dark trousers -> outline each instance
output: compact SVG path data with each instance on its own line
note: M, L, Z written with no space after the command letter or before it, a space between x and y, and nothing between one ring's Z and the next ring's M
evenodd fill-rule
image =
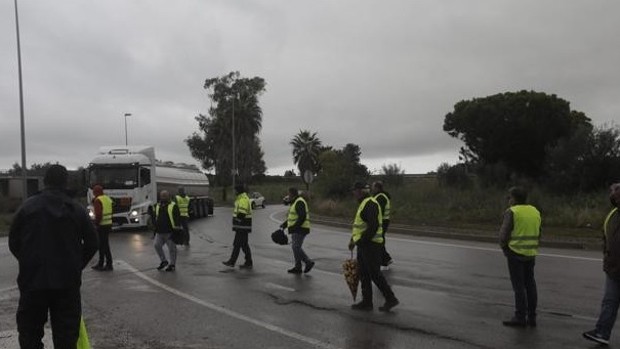
M537 291L534 273L535 259L525 259L509 254L507 257L508 267L515 298L515 317L521 319L525 319L526 315L532 318L536 318L537 298Z
M54 348L59 349L75 349L78 339L81 314L81 300L79 288L63 290L41 290L21 292L16 318L19 335L20 349L42 349L43 345L41 341L44 335L44 325L47 321L49 312L51 323Z
M383 235L384 241L382 245L382 256L381 265L384 266L388 266L390 261L393 260L391 256L387 251L385 246L386 242L386 235L389 225L389 221L384 221L382 226L383 230Z
M235 236L233 244L233 250L230 257L229 262L236 263L240 250L243 250L245 257L245 265L251 265L253 264L251 252L248 242L248 236L250 232L241 230L235 230Z
M105 265L110 266L112 265L112 258L109 241L109 235L111 231L112 227L111 225L105 225L99 226L97 228L99 244L99 258L98 265L101 266Z
M357 257L358 264L360 275L361 286L362 290L363 302L373 304L372 289L372 282L376 285L386 300L392 300L396 297L380 270L382 254L382 244L372 243L362 246L358 246Z
M183 237L183 241L185 245L189 245L190 239L189 227L188 226L189 217L185 216L180 216L180 222L183 232L184 236Z
M294 267L301 270L302 262L307 265L312 262L306 254L302 247L306 234L300 233L292 233L291 236L292 244L291 244L295 262Z
M606 276L605 290L601 306L601 311L596 326L596 331L601 334L605 338L609 339L617 317L618 309L620 305L620 282L611 278L607 275Z

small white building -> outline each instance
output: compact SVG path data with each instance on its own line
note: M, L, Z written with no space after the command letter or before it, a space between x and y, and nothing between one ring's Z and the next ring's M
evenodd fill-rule
M22 177L8 176L0 177L0 196L21 199L23 190L22 187ZM43 189L43 178L38 176L27 176L28 190L28 196L30 196Z

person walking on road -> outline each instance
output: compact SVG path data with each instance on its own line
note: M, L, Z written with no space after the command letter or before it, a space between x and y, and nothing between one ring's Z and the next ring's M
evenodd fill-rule
M112 227L113 202L111 198L103 193L103 187L99 185L95 185L93 188L93 195L96 197L93 199L94 217L94 223L97 230L99 242L99 259L97 264L91 267L97 271L113 271L113 264L109 241L109 234L111 233Z
M382 224L383 233L383 237L384 241L382 245L382 255L381 266L387 270L393 262L391 255L387 251L385 245L386 244L385 240L387 231L390 223L391 205L391 198L389 194L384 189L382 181L375 181L372 185L372 193L378 204L379 204L383 219Z
M180 224L182 228L183 232L183 244L187 247L190 243L190 234L188 225L189 217L189 211L190 197L186 195L185 190L182 186L178 189L178 193L175 197L176 204L178 205L180 213Z
M310 233L310 216L307 202L299 193L298 188L292 187L287 190L292 203L288 212L287 221L283 222L281 226L282 230L288 228L288 231L291 236L293 254L295 263L293 268L288 270L288 273L296 274L307 273L311 271L315 264L306 254L302 247L305 237ZM306 265L302 271L302 261Z
M370 194L370 189L368 185L360 182L356 182L353 187L353 196L359 204L353 223L351 239L349 243L349 250L353 250L357 245L357 259L360 273L360 277L362 292L362 301L351 306L354 310L370 311L373 309L372 282L376 285L385 299L385 304L377 309L381 311L389 311L399 303L386 279L384 277L380 269L382 253L383 236L381 211L377 202Z
M253 262L250 248L248 242L248 238L252 228L252 212L251 203L246 191L244 184L239 184L235 186L236 196L233 211L232 229L235 233L232 252L230 258L222 263L227 266L234 267L240 252L240 250L243 250L245 257L245 263L239 267L245 269L253 269Z
M97 233L85 209L66 194L68 173L65 167L60 165L51 165L44 175L45 190L27 199L15 214L9 233L9 249L18 261L19 269L17 280L20 295L16 318L19 335L18 339L21 349L43 348L44 325L48 319L48 312L51 320L54 348L76 348L78 339L81 315L81 293L82 271L97 251Z
M605 289L602 301L600 314L594 330L588 331L582 334L585 338L607 346L609 342L610 336L615 323L620 303L620 213L618 209L620 206L620 180L610 186L610 191L609 198L613 207L606 217L603 224L603 232L604 244L603 251L604 255L603 262L603 268L606 275Z
M179 227L177 222L180 222L180 212L178 207L174 202L170 200L170 193L163 189L160 193L160 198L159 203L155 205L154 214L154 224L156 233L154 247L160 259L160 264L156 269L171 272L176 270L176 263L177 251L174 239L173 234L179 234ZM170 260L167 259L163 249L164 244L168 246Z
M527 192L522 187L511 187L508 192L509 208L505 211L499 234L499 243L506 257L515 300L515 312L512 318L503 322L504 326L519 327L527 326L536 327L537 291L534 272L535 258L538 253L539 242L541 230L541 216L539 212L534 206L526 204L527 198Z

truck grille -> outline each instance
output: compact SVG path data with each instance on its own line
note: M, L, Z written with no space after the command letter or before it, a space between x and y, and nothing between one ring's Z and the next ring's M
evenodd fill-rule
M117 213L128 212L131 207L132 202L132 198L130 197L122 197L118 198L112 198L113 202L113 213Z

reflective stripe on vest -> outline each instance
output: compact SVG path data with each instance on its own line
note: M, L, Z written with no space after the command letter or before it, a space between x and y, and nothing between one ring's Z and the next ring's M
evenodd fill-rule
M375 200L378 196L382 196L385 198L386 202L385 207L382 213L383 220L388 220L390 219L391 207L391 201L389 197L384 193L377 193L379 194L375 195Z
M233 213L233 229L251 230L251 222L252 214L251 203L247 193L242 193L237 195L234 206ZM244 221L242 224L236 220L238 214L245 214Z
M99 223L100 226L107 225L112 225L113 206L113 202L111 198L108 196L104 194L97 197L95 198L100 201L102 205L102 217L100 222Z
M167 210L169 218L169 220L173 229L177 229L179 228L175 223L174 218L173 211L175 204L174 202L170 202L167 206ZM156 222L159 215L160 204L158 202L155 207L155 216Z
M612 209L606 217L605 222L604 220L603 228L604 234L606 239L608 239L607 235L608 229L607 227L610 220L613 215L613 214L617 212L618 208L617 207L613 209Z
M299 218L295 208L297 203L301 201L305 207L306 217L304 221L300 227L310 229L310 222L309 218L310 215L307 203L303 197L298 196L296 200L290 206L288 214L287 222L287 226L290 227L296 223Z
M364 231L368 228L366 223L361 217L361 213L369 201L374 202L378 207L379 205L374 198L369 196L363 200L359 206L354 219L352 230L352 239L355 243L361 238ZM372 239L373 242L378 243L383 243L382 215L380 209L378 209L378 227L377 231Z
M190 198L187 196L183 197L183 196L178 195L175 197L177 205L179 206L180 216L185 217L189 217L189 208Z
M511 250L518 254L526 256L536 256L538 252L541 221L541 217L539 212L534 206L528 205L515 205L509 208L513 214L513 229L508 245Z

